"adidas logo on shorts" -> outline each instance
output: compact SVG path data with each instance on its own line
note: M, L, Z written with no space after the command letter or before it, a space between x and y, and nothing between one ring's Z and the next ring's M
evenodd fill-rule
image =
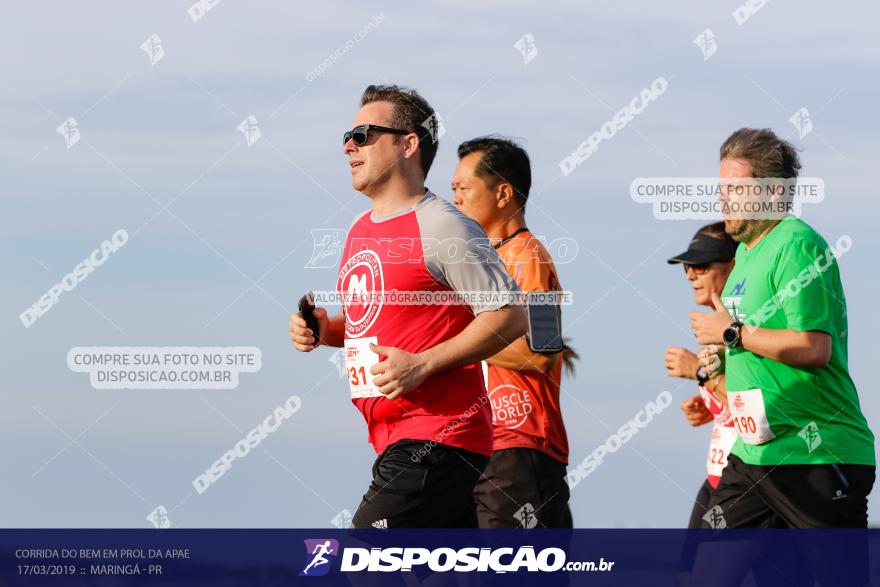
M370 525L375 528L382 529L386 529L388 528L387 519L383 519L375 521Z

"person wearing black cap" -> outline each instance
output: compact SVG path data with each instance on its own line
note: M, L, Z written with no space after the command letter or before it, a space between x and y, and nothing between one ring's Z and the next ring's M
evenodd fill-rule
M697 495L690 518L688 528L700 528L707 510L712 490L718 484L729 450L737 436L726 404L725 379L718 362L706 363L709 356L715 358L719 354L702 352L698 355L686 349L672 346L667 349L665 363L668 375L698 381L700 392L682 402L681 408L690 424L696 428L715 420L707 460L707 475ZM723 221L701 227L694 236L686 251L667 260L668 264L682 264L687 278L693 290L694 300L699 305L713 307L712 296L721 292L732 269L738 243L725 233Z

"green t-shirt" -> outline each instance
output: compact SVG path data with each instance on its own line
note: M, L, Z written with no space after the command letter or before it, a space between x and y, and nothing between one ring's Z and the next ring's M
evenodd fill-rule
M847 356L847 322L846 305L836 257L846 252L851 244L849 237L843 236L830 248L818 233L800 219L791 216L784 219L750 250L741 244L737 250L734 267L724 287L722 301L744 324L744 333L750 326L801 331L817 330L830 334L832 342L831 358L827 366L820 368L799 368L762 357L740 347L726 350L726 383L731 412L742 419L736 422L741 431L755 430L755 421L744 417L744 406L754 406L755 395L762 396L769 431L756 440L762 444L747 444L742 433L730 453L751 465L815 464L875 464L874 437L861 410L856 389L848 371Z

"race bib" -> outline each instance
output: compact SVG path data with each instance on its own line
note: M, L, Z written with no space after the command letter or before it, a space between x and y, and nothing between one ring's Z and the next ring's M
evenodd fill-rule
M724 468L727 463L727 457L737 437L737 433L734 427L720 425L716 423L713 428L707 459L707 472L709 476L720 477Z
M384 396L373 383L373 376L370 371L371 367L379 362L379 355L368 348L370 343L378 344L377 336L362 338L346 339L344 345L346 365L352 398L379 397Z
M767 416L761 388L743 391L728 392L728 406L731 412L735 430L745 444L756 445L765 443L775 438L775 433L771 430Z

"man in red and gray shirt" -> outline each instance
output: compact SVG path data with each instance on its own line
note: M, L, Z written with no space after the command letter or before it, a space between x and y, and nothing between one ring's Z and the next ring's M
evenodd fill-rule
M366 420L370 440L379 456L373 467L373 479L353 519L353 527L476 527L473 489L492 452L492 421L479 362L504 348L526 332L525 309L510 302L519 291L478 224L423 186L437 149L436 114L416 91L394 86L369 86L365 91L352 130L344 134L344 150L351 168L352 186L371 199L372 209L354 220L346 239L337 285L343 300L343 313L330 318L322 307L315 310L319 332L314 334L300 315L291 317L291 338L298 351L309 352L321 344L344 347L352 400ZM407 293L418 292L425 304L402 299Z

